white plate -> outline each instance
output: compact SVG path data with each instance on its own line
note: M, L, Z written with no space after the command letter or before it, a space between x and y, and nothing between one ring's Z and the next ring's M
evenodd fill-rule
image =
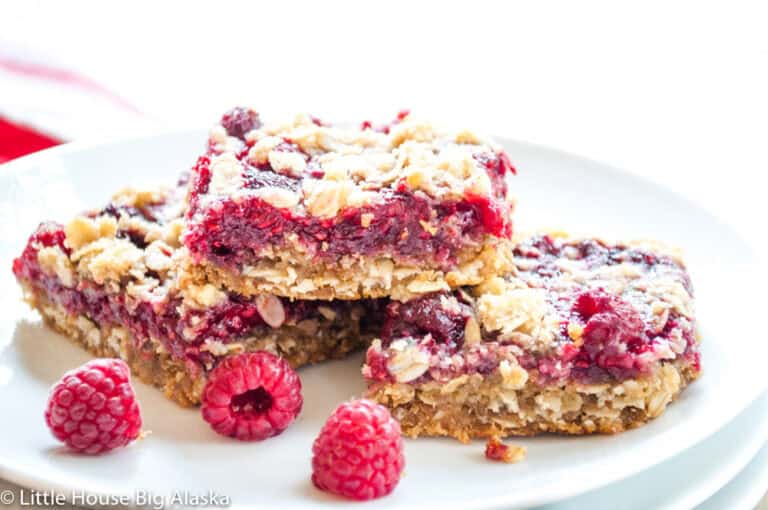
M768 496L768 445L765 445L746 468L735 478L713 496L698 507L697 510L720 510L724 509L733 510L755 510L758 504ZM766 508L764 503L758 510L762 510Z
M577 510L587 508L591 510L613 510L617 508L624 510L688 510L705 501L737 477L744 468L754 460L768 439L768 396L763 395L735 419L712 436L671 459L627 479L564 501L538 508L541 510ZM768 491L768 487L763 485L763 492Z
M760 308L764 286L756 281L759 266L751 247L725 224L682 197L645 180L578 157L522 143L504 143L521 172L514 186L520 200L518 219L523 229L543 224L616 237L655 237L684 247L697 291L703 346L704 375L659 419L641 429L611 437L564 438L546 437L516 441L530 448L527 461L511 466L485 462L480 442L467 447L451 440L426 439L406 442L407 473L393 496L366 505L371 508L394 506L424 509L512 507L547 503L591 490L639 472L694 445L726 424L761 393L768 381L763 375L767 343L755 334L765 328ZM137 488L161 494L183 489L210 490L231 497L233 504L283 509L333 506L338 500L314 490L309 480L310 445L325 419L338 402L364 389L359 373L360 357L301 370L307 404L299 420L281 436L259 444L243 444L213 435L194 410L181 410L148 386L137 385L146 425L154 433L146 440L121 451L93 459L64 454L47 432L42 417L47 388L64 371L86 360L86 354L41 326L35 315L22 306L8 270L0 271L0 288L7 289L0 298L0 401L7 418L2 421L4 439L0 444L0 475L18 483L41 488L86 488L94 493L133 494ZM185 132L99 144L75 144L13 162L0 170L0 267L10 268L10 258L20 251L25 237L42 218L66 218L83 207L101 205L119 185L172 180L181 169L191 165L205 135L201 132Z

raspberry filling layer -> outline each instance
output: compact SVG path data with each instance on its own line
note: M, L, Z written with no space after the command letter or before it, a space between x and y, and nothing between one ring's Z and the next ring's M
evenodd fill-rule
M251 334L257 335L276 325L273 317L262 317L265 307L253 299L248 299L230 293L224 302L205 309L185 309L184 313L179 312L181 298L168 295L153 301L128 302L125 295L107 292L104 286L82 279L73 287L66 287L60 279L43 271L38 261L38 251L44 247L57 247L69 255L69 250L64 243L65 235L61 225L46 222L32 235L22 255L13 261L13 272L18 279L32 286L73 315L84 315L100 325L122 326L129 330L138 348L146 351L148 356L154 356L155 348L149 340L158 339L174 359L188 362L193 370L202 367L209 367L216 361L216 356L203 348L208 342L215 341L227 344ZM350 303L335 301L291 301L273 296L269 299L278 300L283 323L295 324L303 320L321 316L320 306L328 308L339 317L350 316Z
M689 295L694 296L691 281L686 269L671 257L620 245L608 245L597 240L584 240L577 243L561 243L546 235L534 237L517 246L514 252L516 260L528 262L518 276L533 286L549 289L549 299L562 321L557 340L556 354L544 357L527 356L520 359L521 365L528 369L535 368L544 380L556 380L568 378L587 383L634 378L649 372L656 361L669 357L670 349L677 355L690 361L695 370L700 370L700 357L696 340L694 318L684 316L674 309L670 309L661 327L646 302L637 299L631 302L626 298L607 292L600 287L588 287L564 296L559 293L558 280L563 278L562 260L576 261L582 264L587 270L629 264L648 274L663 276L680 283Z
M318 163L307 156L309 170L300 178L278 174L267 164L260 168L251 166L243 160L245 150L238 155L245 167L243 179L245 189L236 199L226 198L211 203L201 198L207 194L211 178L209 156L200 157L194 169L188 216L190 226L184 237L185 244L197 259L206 259L217 265L235 268L257 262L264 254L285 246L288 239L297 240L305 252L319 261L330 262L345 256L391 256L401 263L436 266L446 271L455 267L461 249L479 246L486 236L509 238L511 234L505 175L515 171L505 153L475 155L487 170L493 189L492 196L465 196L464 200L444 202L434 199L421 192L413 193L403 185L379 191L379 198L375 203L359 207L344 207L335 218L325 219L297 213L290 209L276 207L256 196L249 195L248 191L268 187L300 192L303 179L317 179L323 176ZM298 148L286 140L281 150L299 152Z
M545 384L566 382L599 383L637 378L650 372L659 360L681 357L689 361L695 370L699 370L699 355L693 319L670 309L661 327L642 302L631 302L598 286L573 285L565 292L557 285L563 277L559 262L566 259L594 268L632 263L651 273L658 272L671 276L691 292L690 280L684 268L671 258L637 249L604 245L597 241L586 241L576 244L558 244L546 235L532 239L516 248L515 256L520 266L518 276L532 287L546 289L549 312L555 315L560 325L548 349L534 352L495 332L482 331L482 341L468 345L465 338L466 325L472 316L471 299L456 294L438 293L405 303L388 304L379 348L375 346L368 350L366 376L375 381L395 381L390 365L395 354L391 346L396 340L416 351L427 361L428 369L410 383L419 383L429 380L446 381L464 374L490 374L502 360L514 358L524 369L537 372L537 381Z
M489 374L497 368L501 360L515 356L515 349L489 338L474 345L465 345L465 331L467 323L473 315L472 307L462 296L460 291L453 294L445 292L430 294L404 303L393 301L386 308L382 331L380 348L374 344L367 352L364 374L369 380L393 382L396 378L390 367L395 352L392 348L395 342L404 342L410 345L406 349L418 351L418 356L426 360L428 367L420 377L406 381L415 384L431 380L446 381L465 374ZM452 302L447 307L445 302Z

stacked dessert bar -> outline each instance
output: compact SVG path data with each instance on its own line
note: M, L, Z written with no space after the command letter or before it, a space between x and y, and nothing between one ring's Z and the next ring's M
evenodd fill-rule
M98 356L122 356L139 377L163 388L168 396L183 404L197 404L208 373L225 356L244 351L267 350L285 357L294 367L341 356L359 347L368 346L363 373L369 387L368 397L388 405L408 435L447 435L462 439L508 434L617 432L655 418L700 371L690 282L679 255L655 244L617 244L544 235L512 239L513 201L507 187L514 170L505 151L469 130L447 131L405 113L384 125L333 126L305 114L285 123L265 124L254 109L234 108L212 129L205 152L177 186L167 190L121 192L106 208L79 216L66 226L45 222L32 236L13 268L27 299L51 326L75 339Z
M123 358L139 378L163 389L168 397L183 405L197 404L206 381L206 375L224 356L245 351L266 350L285 357L294 367L343 355L364 345L377 331L374 301L322 301L292 300L268 294L247 297L203 281L192 281L180 270L187 255L180 243L185 189L121 192L103 209L86 213L67 224L43 223L31 237L21 256L14 261L13 270L23 289L27 300L52 328L73 338L96 356Z
M514 171L505 153L498 146L467 131L444 133L430 124L402 115L391 125L345 129L328 126L310 116L298 116L292 123L262 126L254 111L234 110L211 135L209 153L199 160L192 173L184 243L190 251L191 273L246 295L268 292L295 299L357 299L381 297L399 298L479 283L491 275L511 269L511 261L505 247L511 233L511 202L508 198L506 176Z
M407 435L449 435L459 439L552 432L574 434L619 432L637 426L661 414L667 406L700 372L698 344L694 328L691 283L678 255L658 245L643 243L614 245L593 239L573 239L541 235L521 239L513 249L517 269L507 274L494 277L480 285L429 295L403 303L393 302L387 306L381 336L370 346L364 371L372 397L390 407Z

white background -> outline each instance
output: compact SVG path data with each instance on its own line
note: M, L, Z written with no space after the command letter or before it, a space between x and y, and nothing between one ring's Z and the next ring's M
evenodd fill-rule
M247 103L273 111L311 110L321 117L340 119L385 118L404 106L425 114L480 127L487 131L550 145L657 178L720 211L742 219L759 214L765 220L764 176L768 166L768 13L763 2L503 2L499 1L427 2L389 0L385 2L48 2L32 1L4 2L0 8L0 45L51 57L59 64L82 71L137 106L154 125L206 125L234 103ZM95 135L109 134L134 125L112 126L100 122L92 130ZM762 220L751 224L757 237L765 237ZM0 103L14 103L12 99L0 92Z
M385 119L406 106L424 115L479 127L485 131L548 145L587 156L651 177L694 198L741 228L758 245L767 249L765 221L768 216L765 175L768 170L768 14L762 2L423 2L390 0L386 2L132 2L3 2L0 6L0 50L11 48L85 73L138 107L144 115L134 122L98 123L82 131L82 136L103 136L143 128L208 125L234 103L248 103L268 111L309 111L329 119ZM22 108L22 100L0 89L0 107ZM600 183L594 183L594 194L601 193Z

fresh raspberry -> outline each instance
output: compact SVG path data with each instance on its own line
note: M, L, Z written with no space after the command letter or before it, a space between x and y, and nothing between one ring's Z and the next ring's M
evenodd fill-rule
M302 408L301 382L298 375L285 360L265 351L244 353L226 358L222 363L212 370L202 396L202 416L217 433L246 441L262 440L279 434L292 423Z
M125 362L119 359L97 359L66 373L62 378L51 390L45 414L46 422L55 437L65 443L70 449L87 454L97 454L127 445L139 436L142 423L140 412L130 380L130 371Z
M400 426L385 407L365 399L342 403L328 419L313 445L312 481L319 488L351 499L366 500L381 497L390 493L399 482L405 463Z

